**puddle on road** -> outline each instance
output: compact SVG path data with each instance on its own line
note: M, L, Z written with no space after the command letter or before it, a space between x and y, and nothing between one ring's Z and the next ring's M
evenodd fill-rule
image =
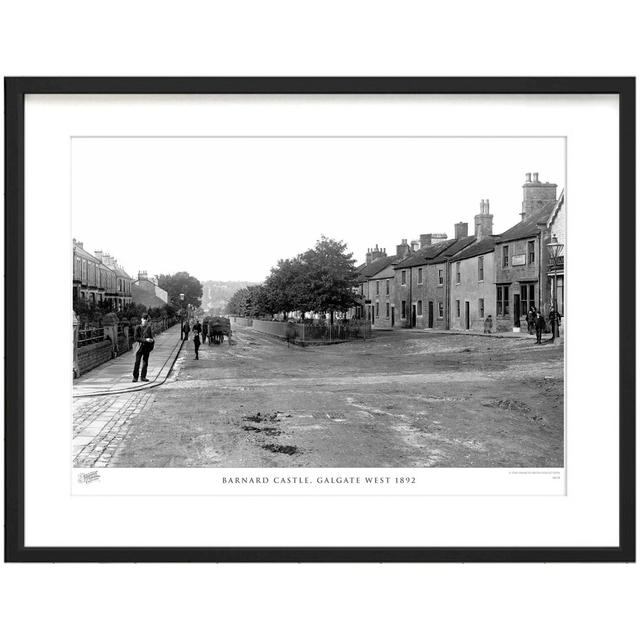
M288 455L293 455L300 452L299 451L298 447L290 445L267 444L262 446L263 449L270 451L274 453L282 453Z
M268 422L278 422L281 412L276 411L270 414L263 414L260 412L255 413L257 414L246 416L242 416L242 419L248 421L257 423Z

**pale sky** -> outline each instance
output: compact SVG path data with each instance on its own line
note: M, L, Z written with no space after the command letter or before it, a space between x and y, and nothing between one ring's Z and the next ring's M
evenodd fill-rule
M421 233L446 233L453 238L455 222L466 221L472 234L481 199L489 199L496 234L519 222L525 172L538 172L540 180L558 183L558 194L565 185L565 138L74 138L72 145L72 233L91 252L99 249L112 254L134 278L141 269L153 274L187 271L201 280L263 280L280 258L291 257L313 246L321 234L345 241L360 265L368 248L378 243L391 256L402 238L417 239Z

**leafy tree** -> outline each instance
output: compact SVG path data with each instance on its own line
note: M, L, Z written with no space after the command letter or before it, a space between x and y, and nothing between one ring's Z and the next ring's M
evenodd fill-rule
M357 275L353 254L347 252L346 243L322 236L313 248L294 258L282 260L273 269L263 285L245 287L235 292L227 304L227 312L233 315L255 316L296 311L330 312L332 323L334 311L346 311L354 304Z
M263 298L265 309L268 313L287 313L298 309L305 308L305 296L307 287L306 282L308 278L306 273L307 267L299 256L292 259L280 260L267 279L264 285L265 290Z
M227 305L227 312L231 315L258 317L269 313L266 302L267 291L263 285L254 285L240 289L233 294Z
M178 308L184 308L189 304L196 308L200 307L203 291L202 285L198 279L192 276L187 272L178 272L172 275L164 274L158 275L158 286L167 291L169 300L171 304ZM181 300L180 294L184 294L184 300Z
M306 266L305 275L305 308L310 311L321 312L330 312L332 323L334 311L345 311L353 306L355 298L354 292L357 282L357 275L355 263L352 253L347 253L346 243L322 236L313 249L309 250L302 255L302 260Z

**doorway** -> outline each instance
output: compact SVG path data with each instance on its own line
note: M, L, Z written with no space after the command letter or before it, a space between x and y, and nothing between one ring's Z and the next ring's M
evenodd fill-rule
M465 329L468 330L470 329L470 303L467 301L465 301Z
M520 327L520 294L514 294L514 303L513 307L514 321L514 327Z
M429 301L428 304L428 328L433 328L433 301Z
M416 325L416 318L417 314L416 310L416 306L414 303L412 306L411 322L411 326L413 329Z
M393 305L391 308L391 326L394 327L395 321L395 308Z

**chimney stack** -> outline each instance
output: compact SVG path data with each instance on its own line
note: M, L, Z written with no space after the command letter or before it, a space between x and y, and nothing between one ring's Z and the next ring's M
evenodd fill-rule
M413 252L415 252L419 250L420 246L420 242L417 240L412 240L411 243L411 247Z
M140 281L144 280L148 280L147 273L146 269L145 271L139 270L138 275L138 280Z
M454 225L455 233L455 240L468 236L468 223L463 222L459 222Z
M556 195L557 185L549 182L540 182L538 178L538 173L533 173L534 181L530 180L530 174L526 173L527 179L523 186L522 221L527 220L539 213L547 204L556 202Z
M526 178L525 182L529 183L530 181L531 183L531 173L527 173L525 174Z
M406 239L402 239L400 244L396 246L396 255L401 258L407 257L411 252L411 248L408 243Z
M479 241L486 237L492 235L492 221L493 217L490 213L490 208L489 199L481 200L481 206L480 213L476 215L474 219L475 225L475 232L476 240Z
M377 243L374 249L369 248L366 256L366 264L369 264L374 261L382 258L386 257L386 250L381 248L380 249Z

